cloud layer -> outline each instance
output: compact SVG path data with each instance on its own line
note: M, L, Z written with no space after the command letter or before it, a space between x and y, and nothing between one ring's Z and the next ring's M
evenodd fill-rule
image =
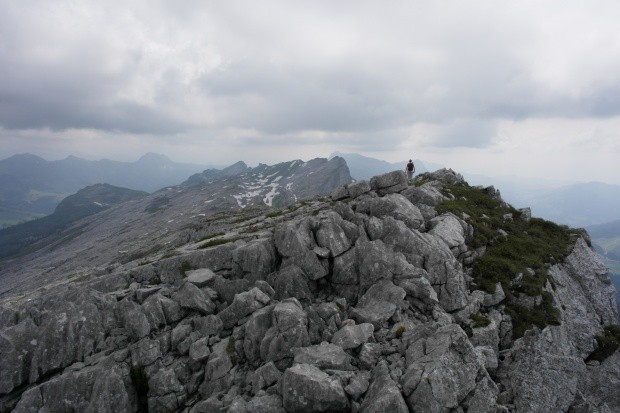
M309 151L315 147L371 152L408 149L491 148L501 143L500 126L543 119L587 120L600 129L620 113L620 33L615 16L620 15L620 3L613 1L488 1L466 2L438 1L396 1L385 3L365 1L265 2L137 1L76 2L25 0L0 4L0 136L4 139L48 133L50 139L70 131L78 138L88 132L120 145L130 136L144 145L183 143L185 150L193 146L234 153L241 147L263 147L266 154L278 145L297 144Z

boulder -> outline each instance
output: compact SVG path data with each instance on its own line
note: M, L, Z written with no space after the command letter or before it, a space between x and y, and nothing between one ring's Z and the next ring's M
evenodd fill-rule
M346 251L351 247L351 243L348 238L345 232L339 224L343 222L343 219L335 212L330 212L321 216L318 228L315 232L316 241L319 246L328 249L331 257L337 257Z
M315 366L307 364L297 364L283 372L282 383L283 407L289 412L343 412L348 411L349 407L348 399L340 382L336 379L332 378Z
M232 260L233 274L238 277L242 278L246 278L253 282L260 279L264 280L268 274L276 270L276 266L278 259L273 241L270 237L269 239L257 239L240 246L232 251Z
M218 314L219 318L222 320L224 329L229 329L235 325L239 320L249 315L255 311L267 305L271 301L269 296L257 287L255 287L250 290L242 293L236 294L232 304L227 307Z
M260 355L262 360L275 362L284 359L293 357L292 349L296 347L304 347L310 344L307 330L308 326L307 314L303 310L301 305L296 299L288 299L275 305L273 309L271 326L265 333L260 344Z
M377 413L381 412L402 413L408 413L409 409L397 385L390 376L388 367L385 361L383 361L373 369L371 384L365 396L360 408L360 413Z
M352 357L344 351L342 347L329 343L324 342L319 345L293 349L294 359L294 363L299 364L310 364L315 366L322 370L330 369L337 370L353 370L353 367L351 363Z
M586 366L582 358L571 356L571 345L564 328L551 326L541 331L536 328L527 331L522 339L517 340L504 364L500 366L498 376L502 378L502 384L508 388L514 397L513 403L516 411L567 411L578 393L578 382L586 373Z
M410 187L400 193L406 198L413 204L417 206L424 205L432 207L436 206L445 199L442 193L431 183L427 183L417 187Z
M431 229L427 232L445 243L447 247L451 249L465 244L465 234L464 227L466 224L460 220L454 215L449 213L435 217L430 222Z
M487 375L464 331L457 325L451 324L444 327L440 327L435 330L433 326L414 331L410 338L406 354L408 368L401 379L402 391L406 398L409 408L414 411L435 412L441 412L457 408L476 387L476 383Z
M371 187L368 181L364 180L360 180L347 185L347 189L351 198L356 198L362 195L371 191Z
M271 274L266 279L273 288L275 292L275 298L278 300L283 300L287 298L295 298L304 303L308 303L312 301L313 297L308 284L308 280L301 268L294 265L290 265L279 270Z
M281 379L282 373L278 369L273 362L268 362L257 369L252 376L252 389L253 395L264 389L276 383Z
M215 310L215 305L207 295L195 285L187 281L178 291L173 294L172 298L179 303L181 307L198 311L203 314L212 314Z
M359 202L356 211L361 213L365 213L375 217L381 218L386 216L390 216L405 223L410 229L420 229L424 224L424 218L419 209L408 200L402 194L390 194L383 197L373 198L367 198Z
M402 191L408 187L407 177L404 171L395 171L373 177L370 181L370 185L372 189L376 191L380 195L385 195Z
M349 197L349 192L345 186L338 186L332 190L330 194L330 198L335 201L341 200Z
M356 348L365 343L373 336L374 326L369 323L363 323L365 324L353 325L346 324L335 333L332 339L332 343L346 350Z
M212 285L214 281L215 277L215 273L211 270L207 268L200 268L202 269L191 270L186 273L186 280L200 288Z
M313 249L317 246L311 228L315 225L315 221L309 217L298 222L294 222L277 225L274 234L275 246L283 258L282 267L294 265L302 269L307 277L311 280L316 280L322 278L328 274L328 270L320 261Z

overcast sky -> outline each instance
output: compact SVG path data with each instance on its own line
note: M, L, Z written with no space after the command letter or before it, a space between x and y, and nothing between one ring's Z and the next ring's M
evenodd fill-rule
M5 0L0 2L0 159L28 151L50 160L73 155L94 159L136 160L146 152L163 153L175 161L220 164L243 160L251 165L326 156L335 151L358 153L394 162L414 157L465 172L582 181L596 180L620 185L620 4L617 0L507 1L204 1L55 1Z

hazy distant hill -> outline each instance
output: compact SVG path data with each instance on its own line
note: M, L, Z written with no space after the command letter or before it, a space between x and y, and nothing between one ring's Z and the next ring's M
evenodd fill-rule
M117 187L106 184L97 184L80 190L75 194L67 197L59 204L53 214L4 229L0 231L0 259L28 250L40 240L54 235L60 236L65 229L72 223L82 218L102 211L114 205L128 201L143 198L149 194L146 192ZM46 238L46 245L50 243L55 239Z
M62 199L84 187L98 183L106 183L116 186L149 192L182 182L189 176L206 168L202 165L176 163L162 155L148 153L135 162L123 162L108 160L91 161L70 156L63 160L49 161L31 154L16 155L0 161L0 226L11 225L52 213Z
M572 226L584 226L600 224L620 219L620 186L596 182L589 182L570 185L547 191L523 200L531 206L533 214L559 223L568 224Z
M403 160L402 162L392 163L382 160L361 155L354 153L346 153L334 152L328 157L331 159L337 156L344 158L346 162L352 177L357 180L367 180L374 176L396 170L403 170L407 161L408 160ZM416 168L416 174L427 172L429 171L424 163L418 159L414 159L414 163Z

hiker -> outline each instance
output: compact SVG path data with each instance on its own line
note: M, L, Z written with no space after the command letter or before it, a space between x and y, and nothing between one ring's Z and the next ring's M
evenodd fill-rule
M406 166L406 170L407 176L408 179L412 179L413 175L415 172L415 167L411 159L410 159Z

